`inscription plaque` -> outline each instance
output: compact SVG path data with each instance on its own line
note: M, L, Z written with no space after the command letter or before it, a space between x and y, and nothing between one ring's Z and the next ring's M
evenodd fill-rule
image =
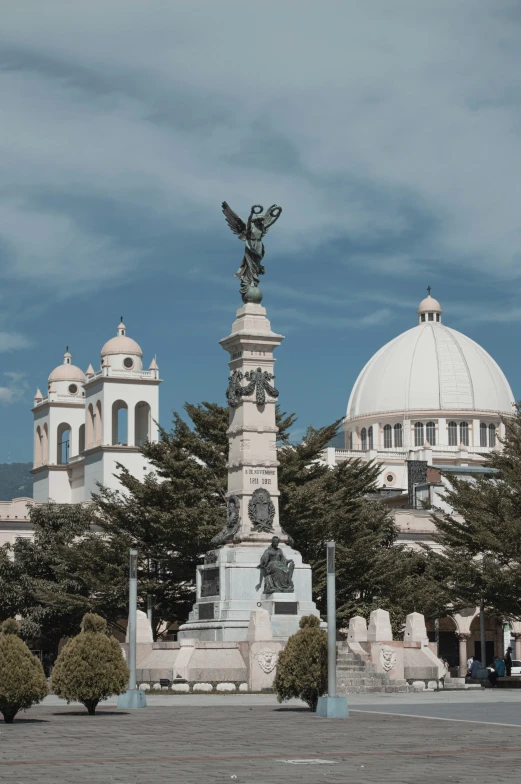
M204 620L214 620L214 603L203 603L199 605L199 619Z
M201 597L214 596L219 595L220 590L219 573L218 567L213 569L206 569L201 572L201 584L200 593Z
M274 602L274 614L297 615L298 613L298 602Z

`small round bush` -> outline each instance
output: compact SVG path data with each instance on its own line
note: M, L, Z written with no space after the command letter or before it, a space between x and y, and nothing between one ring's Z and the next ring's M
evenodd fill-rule
M274 688L279 702L286 701L292 698L299 698L306 702L312 711L316 711L318 698L327 692L327 633L320 628L320 619L313 615L302 617L299 624L300 628L298 632L290 637L279 657L276 675L274 681Z
M121 648L115 638L107 635L107 625L105 619L97 615L88 613L82 619L82 632L67 642L56 661L52 676L52 687L56 695L70 701L78 701L85 705L90 716L94 714L99 701L113 695L118 695L126 691L129 678L129 670L123 656Z
M41 662L29 649L19 636L20 627L15 619L7 619L2 625L0 637L0 710L6 723L13 723L15 717L18 712L40 702L48 693L47 683Z

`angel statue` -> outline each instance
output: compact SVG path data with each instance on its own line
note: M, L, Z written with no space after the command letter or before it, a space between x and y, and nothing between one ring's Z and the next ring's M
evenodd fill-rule
M269 228L279 217L282 211L281 207L273 205L263 214L263 207L259 205L253 205L246 224L230 207L227 203L223 201L222 208L226 221L231 229L245 244L245 253L240 267L235 276L241 280L240 292L244 302L260 303L262 299L262 293L258 287L259 281L259 276L264 274L266 268L261 264L265 251L262 239L266 234Z

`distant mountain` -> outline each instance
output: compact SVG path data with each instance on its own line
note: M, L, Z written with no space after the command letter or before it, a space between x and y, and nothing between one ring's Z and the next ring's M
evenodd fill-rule
M33 493L32 486L32 477L29 472L32 467L32 463L14 463L10 464L0 464L0 500L9 500L19 497L32 497Z

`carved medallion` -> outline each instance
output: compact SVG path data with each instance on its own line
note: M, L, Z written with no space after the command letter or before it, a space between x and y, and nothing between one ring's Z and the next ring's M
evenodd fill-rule
M397 658L396 653L394 649L388 646L383 646L380 650L379 657L381 665L384 671L388 672L394 668L396 664Z
M264 648L258 653L256 657L260 667L267 674L273 671L277 665L279 657L278 653L268 648Z
M243 374L240 370L235 370L231 373L226 394L228 404L232 409L238 406L242 398L250 396L255 391L256 393L256 404L260 406L264 405L266 401L266 393L271 397L276 399L279 395L278 391L270 382L274 379L274 375L258 367L254 372L254 369ZM249 382L245 387L241 386L241 382L244 378Z
M271 499L269 492L264 488L258 488L253 493L248 505L248 512L250 520L253 524L252 531L259 532L269 532L273 531L273 522L275 514L275 507Z

